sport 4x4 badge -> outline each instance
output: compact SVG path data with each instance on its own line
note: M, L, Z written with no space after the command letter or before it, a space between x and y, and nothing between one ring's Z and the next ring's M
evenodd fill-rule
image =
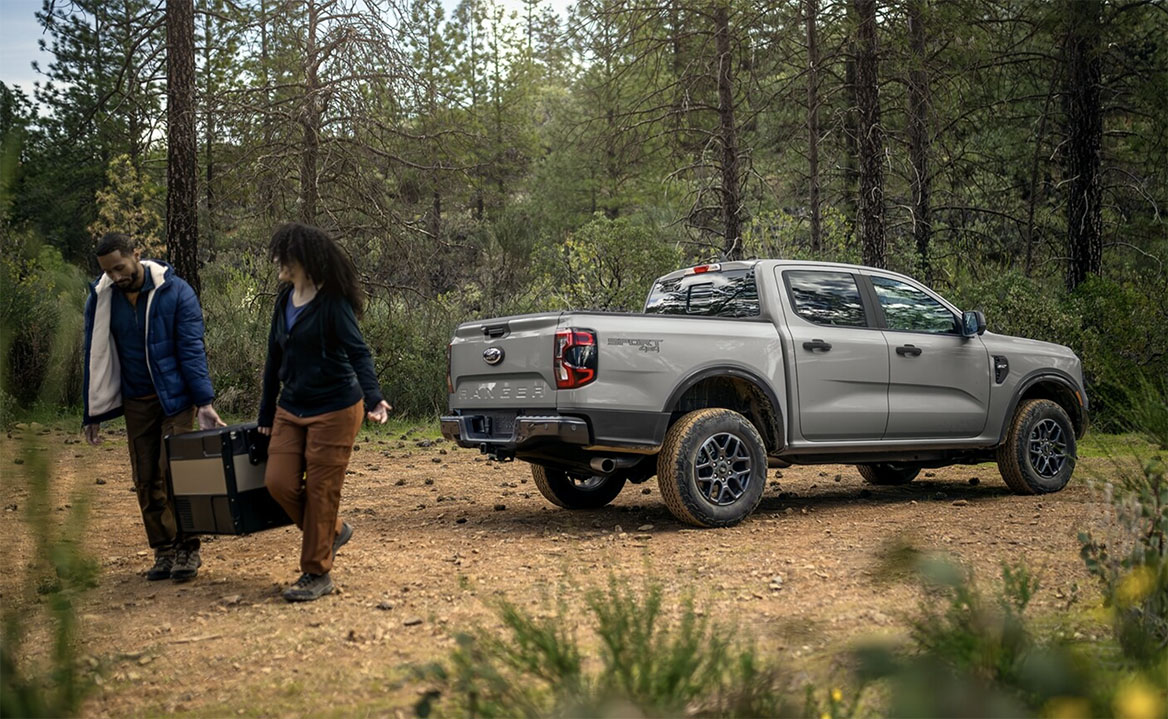
M659 339L619 338L608 338L607 345L614 346L626 345L632 347L638 347L640 352L650 352L659 353L661 344L663 340Z

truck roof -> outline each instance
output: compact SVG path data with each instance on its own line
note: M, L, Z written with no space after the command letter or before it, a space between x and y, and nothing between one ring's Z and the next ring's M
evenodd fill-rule
M740 261L727 261L698 266L718 265L720 271L751 268L758 265L779 266L801 266L838 269L849 271L875 271L911 280L912 278L897 272L880 268L853 264L810 260L781 259L765 258ZM692 268L683 268L657 278L656 282L675 279L686 275Z

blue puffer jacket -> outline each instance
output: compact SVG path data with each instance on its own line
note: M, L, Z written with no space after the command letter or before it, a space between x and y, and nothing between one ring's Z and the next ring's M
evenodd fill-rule
M202 311L194 291L168 264L144 259L143 268L152 275L155 288L146 295L146 345L147 363L159 401L165 414L170 417L194 405L200 406L211 403L214 397L206 360ZM112 296L116 288L108 276L104 274L93 283L85 309L84 425L105 421L123 414L119 357L110 330Z

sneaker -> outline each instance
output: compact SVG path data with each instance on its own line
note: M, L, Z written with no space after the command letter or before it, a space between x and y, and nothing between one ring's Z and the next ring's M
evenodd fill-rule
M176 552L172 569L169 577L177 582L183 582L188 581L196 577L201 566L201 558L199 548L180 548Z
M336 536L332 548L332 555L335 560L338 550L350 540L353 534L353 528L347 522L343 522L341 530Z
M335 588L328 573L320 574L303 573L299 579L290 587L284 591L283 596L286 601L295 602L312 601L333 592Z
M145 575L148 580L153 581L161 580L170 578L175 556L175 551L171 548L164 549L155 549L155 564L147 571Z

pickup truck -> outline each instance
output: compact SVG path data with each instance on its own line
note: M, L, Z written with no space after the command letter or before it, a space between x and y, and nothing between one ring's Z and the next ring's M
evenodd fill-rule
M731 526L755 510L765 489L767 468L803 464L854 464L867 482L880 485L907 484L924 468L995 461L1008 488L1019 494L1053 493L1065 487L1076 464L1076 442L1088 427L1088 403L1080 360L1067 346L989 333L982 312L962 311L925 286L904 275L871 267L805 261L753 260L688 267L655 280L641 313L559 311L461 323L447 349L449 413L441 418L442 435L463 447L476 448L498 460L529 461L535 485L551 503L567 509L599 508L611 502L626 484L657 478L666 506L681 522L704 527Z

